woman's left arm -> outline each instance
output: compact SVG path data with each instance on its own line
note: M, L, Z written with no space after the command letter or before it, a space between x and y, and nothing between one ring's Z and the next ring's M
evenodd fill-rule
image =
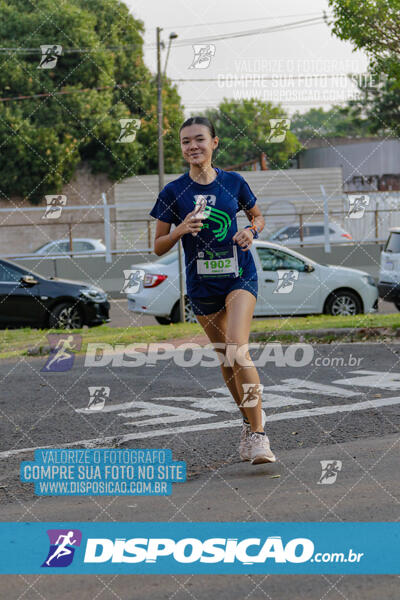
M265 221L258 206L256 205L249 209L244 211L248 219L251 223L252 227L256 228L258 235L264 229L265 225ZM233 237L233 241L237 243L241 248L244 251L248 250L250 247L254 238L253 234L251 229L248 227L238 231Z

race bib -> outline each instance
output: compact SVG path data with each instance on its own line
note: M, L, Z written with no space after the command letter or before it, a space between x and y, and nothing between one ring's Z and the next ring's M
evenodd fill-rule
M197 258L196 262L197 266L197 275L200 277L239 277L239 270L237 252L237 247L234 243L233 245L225 246L214 249L197 250Z

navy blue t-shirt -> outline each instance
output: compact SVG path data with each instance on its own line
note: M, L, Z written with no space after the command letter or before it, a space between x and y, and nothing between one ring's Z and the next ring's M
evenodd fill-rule
M246 181L238 172L227 172L215 167L217 178L209 184L200 184L191 179L188 172L165 186L160 193L150 215L164 222L179 225L185 218L188 213L194 210L197 195L201 195L206 197L210 213L209 217L203 221L203 227L196 237L189 233L181 237L185 256L187 294L190 298L205 297L224 293L239 277L246 280L257 279L256 267L250 250L243 251L238 244L232 243L232 238L238 230L236 216L238 211L252 208L256 203L256 198ZM237 249L238 265L238 277L231 275L226 277L214 276L206 277L198 275L197 266L198 250L215 250L229 248L235 245Z

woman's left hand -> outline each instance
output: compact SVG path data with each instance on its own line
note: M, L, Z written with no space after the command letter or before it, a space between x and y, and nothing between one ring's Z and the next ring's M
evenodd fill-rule
M235 234L232 239L235 242L240 246L243 251L245 251L249 250L249 249L252 244L253 240L253 234L250 230L249 228L245 228L235 233Z

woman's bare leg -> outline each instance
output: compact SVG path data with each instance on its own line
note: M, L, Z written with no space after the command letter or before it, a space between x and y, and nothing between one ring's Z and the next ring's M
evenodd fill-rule
M203 328L211 343L216 344L225 344L223 349L217 347L221 370L225 382L232 396L242 412L243 416L246 416L246 409L239 406L242 401L241 387L238 391L235 379L233 367L224 365L225 359L225 349L226 327L227 317L225 308L215 313L204 316L197 315L197 319Z
M254 295L248 291L243 289L237 289L228 294L225 302L226 310L226 343L232 345L229 353L230 363L233 369L236 387L240 394L241 400L239 404L243 401L244 394L243 384L255 384L255 395L259 397L256 406L246 406L245 408L247 417L250 422L252 431L263 432L262 421L261 404L262 400L260 390L260 380L257 370L254 365L248 352L248 343L251 323L253 316L256 299ZM239 350L238 354L235 353Z

